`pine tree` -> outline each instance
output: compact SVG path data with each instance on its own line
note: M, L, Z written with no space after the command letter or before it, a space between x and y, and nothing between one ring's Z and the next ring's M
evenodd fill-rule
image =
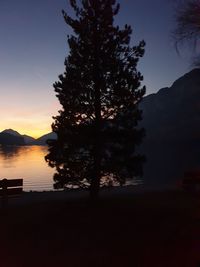
M127 179L131 179L142 174L142 167L144 160L143 155L134 155L135 147L140 144L144 135L144 130L137 127L138 121L142 119L142 115L138 105L145 93L145 87L141 87L142 75L136 68L139 58L143 56L145 43L141 41L138 46L130 46L131 27L127 25L122 29L114 25L114 18L118 13L120 7L115 0L82 0L79 6L75 0L70 0L71 6L75 12L75 18L71 17L63 10L64 21L73 29L74 34L67 37L70 50L69 54L65 60L65 73L59 76L59 81L54 84L55 91L62 107L58 116L54 117L52 129L57 135L58 140L48 140L49 154L45 157L50 167L56 167L57 172L54 176L55 188L70 187L89 187L92 197L97 196L100 186L118 184L123 185Z

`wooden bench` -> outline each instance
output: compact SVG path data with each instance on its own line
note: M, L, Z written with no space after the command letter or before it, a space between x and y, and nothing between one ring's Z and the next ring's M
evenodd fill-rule
M200 171L188 171L184 173L184 177L182 181L182 186L185 191L192 192L200 192Z
M2 206L3 206L7 205L8 199L9 197L13 197L21 195L23 191L23 179L2 179L4 180L0 180L0 196L2 199Z

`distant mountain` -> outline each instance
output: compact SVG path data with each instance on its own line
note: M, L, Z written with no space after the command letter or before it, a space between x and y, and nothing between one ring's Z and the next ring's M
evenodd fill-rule
M37 139L33 142L32 141L31 145L47 145L46 142L48 139L57 139L57 135L53 132L51 132L49 133L44 135Z
M0 133L6 133L16 136L21 136L19 137L23 136L16 131L12 129L5 129L5 130Z
M1 132L0 135L0 144L3 145L25 145L24 138L20 136L13 135L5 132Z
M24 143L27 145L28 145L35 141L35 138L32 137L27 135L22 135L18 132L12 129L7 129L3 131L2 132L2 133L6 133L10 134L14 136L21 137L24 139Z
M183 177L184 171L192 169L200 169L200 69L194 69L173 83L173 85L169 88L164 88L158 91L158 93L146 96L141 103L140 107L143 111L143 119L139 125L142 126L146 129L146 136L139 150L143 152L146 155L147 161L144 167L144 183L162 186L163 185L171 185Z
M36 139L30 136L26 135L22 135L22 136L24 139L26 145L29 145L33 143Z
M2 140L0 143L1 144L7 144L6 137L7 135L7 138L12 138L12 139L13 140L8 142L10 142L14 145L17 145L19 143L25 145L47 145L46 142L49 139L56 139L57 137L55 133L51 132L40 137L41 138L36 139L30 136L26 135L22 135L18 132L12 129L7 129L3 131L0 134L2 134ZM16 144L15 144L14 140L16 140ZM14 138L12 137L18 137L18 138ZM19 137L21 139L18 139ZM4 137L5 135L5 139ZM22 141L19 141L20 140Z

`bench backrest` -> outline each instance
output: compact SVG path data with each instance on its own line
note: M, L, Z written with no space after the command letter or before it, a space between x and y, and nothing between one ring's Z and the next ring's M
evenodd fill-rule
M0 180L0 196L4 197L9 196L18 195L22 193L23 189L23 179L2 179L4 180Z

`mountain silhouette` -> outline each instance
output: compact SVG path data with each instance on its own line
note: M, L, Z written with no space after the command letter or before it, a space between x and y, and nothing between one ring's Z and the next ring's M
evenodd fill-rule
M37 139L27 135L22 135L18 132L12 129L6 129L0 133L0 144L5 145L47 145L46 142L49 139L56 139L56 134L52 132L44 135Z
M1 132L0 135L0 144L3 145L25 145L24 138L20 136L17 136L4 132L5 133Z
M20 133L12 129L4 129L6 130L2 131L2 133L6 133L16 136L21 136L21 134L18 134Z
M24 138L24 142L27 146L28 145L35 141L35 138L32 137L27 135L22 135L18 132L12 129L7 129L3 131L2 132L2 133L6 133L16 136Z
M33 142L30 144L35 145L47 145L46 141L49 139L56 139L57 137L55 133L54 132L50 132L50 133L44 135L37 139Z
M142 126L146 129L146 137L139 150L143 152L146 155L147 161L144 167L144 183L159 186L173 185L182 178L185 171L193 169L200 169L200 69L195 69L175 81L171 87L159 90L158 93L146 96L141 103L140 107L143 112L143 119L139 125Z

